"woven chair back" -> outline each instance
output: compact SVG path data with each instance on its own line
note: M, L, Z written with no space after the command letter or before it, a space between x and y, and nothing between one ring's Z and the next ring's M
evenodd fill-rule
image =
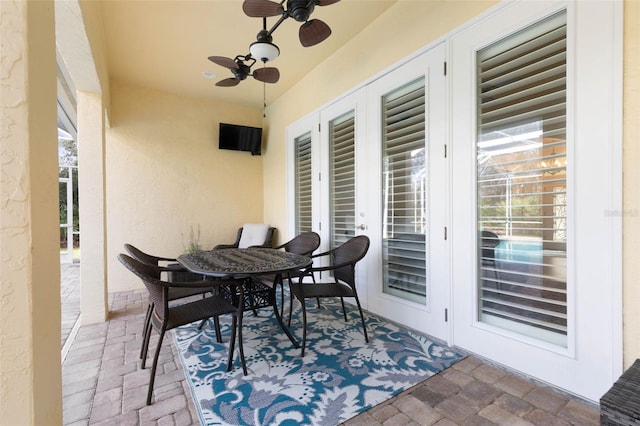
M166 310L168 306L168 293L169 283L164 282L159 279L160 273L159 268L149 264L143 263L125 254L119 254L118 259L123 265L142 280L154 305L154 309L160 318L164 319L166 314Z
M356 263L362 259L366 254L370 245L370 241L367 236L361 235L350 239L341 245L332 250L331 255L332 265L337 265L346 263L347 265L334 269L333 274L335 278L348 284L355 289L355 269Z
M313 232L305 232L298 235L280 247L283 248L288 252L304 256L309 256L319 247L320 243L320 237L317 233Z

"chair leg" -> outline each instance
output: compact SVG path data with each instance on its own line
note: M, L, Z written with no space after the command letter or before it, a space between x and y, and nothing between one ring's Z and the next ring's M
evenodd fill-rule
M362 309L358 298L356 294L355 298L357 306L359 311L364 334L366 343L369 343L369 340Z
M161 348L165 331L164 327L160 333L159 341L158 342L155 353L152 366L150 380L148 388L148 391L146 405L151 405L151 402L157 366L159 355Z
M233 354L235 350L235 345L237 325L237 319L236 314L232 315L231 335L230 339L228 356L227 371L231 371L232 367L233 359Z
M151 332L153 327L150 318L150 320L146 328L146 330L145 334L143 338L143 349L141 359L141 368L145 370L149 344L150 342L150 338Z
M303 317L303 334L301 348L301 357L304 357L305 348L306 346L307 324L306 308L304 299L301 300L301 301Z
M317 297L316 300L317 304L317 308L320 309L321 307L320 301L320 297ZM313 284L316 284L315 276L312 273L311 276Z
M288 322L287 326L290 327L291 327L292 312L293 302L293 293L291 285L291 283L289 283L290 293L289 309Z
M201 320L201 321L197 328L199 331L202 330L202 329L208 320L209 319L203 319L205 320Z
M347 317L346 312L344 301L344 300L342 297L340 298L343 312L343 315L346 323L348 321Z
M248 375L245 358L243 346L242 326L243 318L243 314L241 311L238 315L238 345L241 363L243 371L244 376Z
M220 326L219 319L216 315L213 319L214 324L214 328L216 335L216 342L218 343L222 343L221 331ZM200 323L197 328L200 331L209 320L210 319L205 319L200 322Z
M143 358L144 350L145 344L144 346L145 337L147 333L147 330L149 326L153 309L153 303L149 302L143 325L142 335L143 339L143 342L141 346L140 354L139 358L141 359Z
M216 336L216 340L218 343L222 343L223 342L221 334L220 323L218 315L213 318Z
M284 285L283 281L280 281L279 285L280 287L280 302L281 300L280 309L280 317L282 318L284 314ZM275 284L274 286L274 294L276 294L277 293Z

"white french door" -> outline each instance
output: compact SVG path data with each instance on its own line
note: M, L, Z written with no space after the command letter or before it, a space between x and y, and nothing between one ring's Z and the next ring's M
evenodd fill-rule
M290 126L288 133L292 167L289 177L290 199L295 206L292 218L297 233L302 219L309 216L308 207L303 202L308 191L304 186L309 172L309 152L311 156L313 207L313 230L320 233L322 242L321 250L331 249L356 235L367 235L371 242L368 254L358 266L357 277L358 292L363 306L370 311L429 334L443 340L448 340L449 290L449 253L446 239L447 201L446 115L445 46L441 44L346 97L324 108L320 112Z
M366 118L364 90L360 90L328 106L320 112L320 173L319 192L321 219L320 232L323 250L333 249L356 235L369 235L369 228L371 224L366 199L369 190L365 167L363 161L363 155L366 150ZM359 298L363 308L367 308L368 277L371 254L371 248L369 254L359 263L356 274L356 282Z
M620 209L619 151L620 139L610 130L616 127L615 78L610 64L617 62L611 36L619 16L612 2L519 2L511 4L452 38L452 157L452 214L453 276L454 344L596 402L620 373L620 239L619 219L604 213Z
M621 153L622 5L618 2L550 1L505 1L486 14L447 37L447 42L411 59L289 128L288 195L291 226L311 222L313 230L320 233L325 250L354 235L365 234L372 240L370 250L357 271L357 284L362 304L368 310L596 402L622 372ZM312 204L305 198L311 186ZM445 76L445 56L450 74Z
M447 202L448 172L446 155L446 100L445 47L442 43L367 86L367 179L370 185L367 199L372 227L368 230L374 242L374 262L370 267L368 277L368 310L443 340L448 340L449 278L449 261L447 236Z

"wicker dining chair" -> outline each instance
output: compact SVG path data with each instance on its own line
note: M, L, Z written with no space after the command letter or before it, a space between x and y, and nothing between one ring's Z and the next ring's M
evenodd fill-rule
M357 293L355 277L356 264L365 256L369 248L370 242L368 236L360 235L350 239L341 245L329 251L311 256L312 260L324 256L330 256L330 266L312 266L306 269L299 277L297 281L293 280L290 283L291 295L300 301L303 315L303 335L301 347L301 356L304 356L307 331L307 315L305 301L310 298L314 299L332 297L339 297L341 301L345 322L347 318L344 301L344 297L353 297L356 302L360 316L366 342L369 342L363 313ZM332 280L320 282L303 282L305 276L320 272L332 272ZM289 319L290 324L292 312L292 304L290 304Z
M231 371L238 322L241 322L242 308L234 305L221 295L217 294L193 301L174 306L169 305L169 291L173 288L184 288L201 289L205 291L215 285L239 285L241 293L243 287L234 280L205 281L178 283L172 283L158 279L162 272L166 272L167 268L159 267L143 263L125 254L119 254L118 259L124 266L142 280L153 303L153 310L150 319L151 328L155 329L159 334L159 338L154 355L151 370L146 403L150 406L152 397L156 371L160 352L164 336L167 331L180 326L218 316L228 314L232 314L232 324L228 358L227 371ZM142 366L144 369L151 333L147 333L144 339ZM246 372L242 342L240 338L238 343L243 370Z
M238 229L235 242L230 244L219 244L213 247L213 249L235 248L260 247L271 248L276 229L277 228L262 224L246 224Z
M188 281L199 281L205 279L200 275L194 274L188 271L179 264L175 258L171 258L151 255L128 243L123 245L127 253L135 259L143 263L155 266L160 266L164 263L166 278L167 282ZM203 294L212 291L212 288L193 288L171 287L168 294L169 301L174 301L188 297ZM150 318L153 311L153 302L150 297L143 325L143 336L146 336L150 331ZM217 316L214 320L214 326L218 343L222 342L219 322ZM143 359L144 345L144 338L140 353L140 359ZM158 275L156 279L162 279Z
M276 247L273 249L282 249L288 252L304 256L311 256L314 251L320 246L320 236L314 232L305 232L296 236L287 242ZM275 298L277 291L276 287L280 286L281 290L281 296L280 315L282 318L284 303L284 296L283 277L290 281L298 276L304 271L289 271L285 277L275 274L271 274L253 277L253 281L272 289L271 297Z

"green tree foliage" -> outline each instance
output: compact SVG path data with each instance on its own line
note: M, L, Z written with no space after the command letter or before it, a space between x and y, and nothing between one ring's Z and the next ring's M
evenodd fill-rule
M79 200L78 191L77 145L75 141L64 138L59 138L58 142L59 162L59 201L60 223L63 225L67 223L69 214L68 205L72 205L73 229L74 232L79 232L79 215L78 204ZM72 202L67 203L67 182L64 181L71 177L72 187ZM67 237L67 228L60 227L60 237L61 245L66 245ZM74 237L74 246L78 245L77 237Z

